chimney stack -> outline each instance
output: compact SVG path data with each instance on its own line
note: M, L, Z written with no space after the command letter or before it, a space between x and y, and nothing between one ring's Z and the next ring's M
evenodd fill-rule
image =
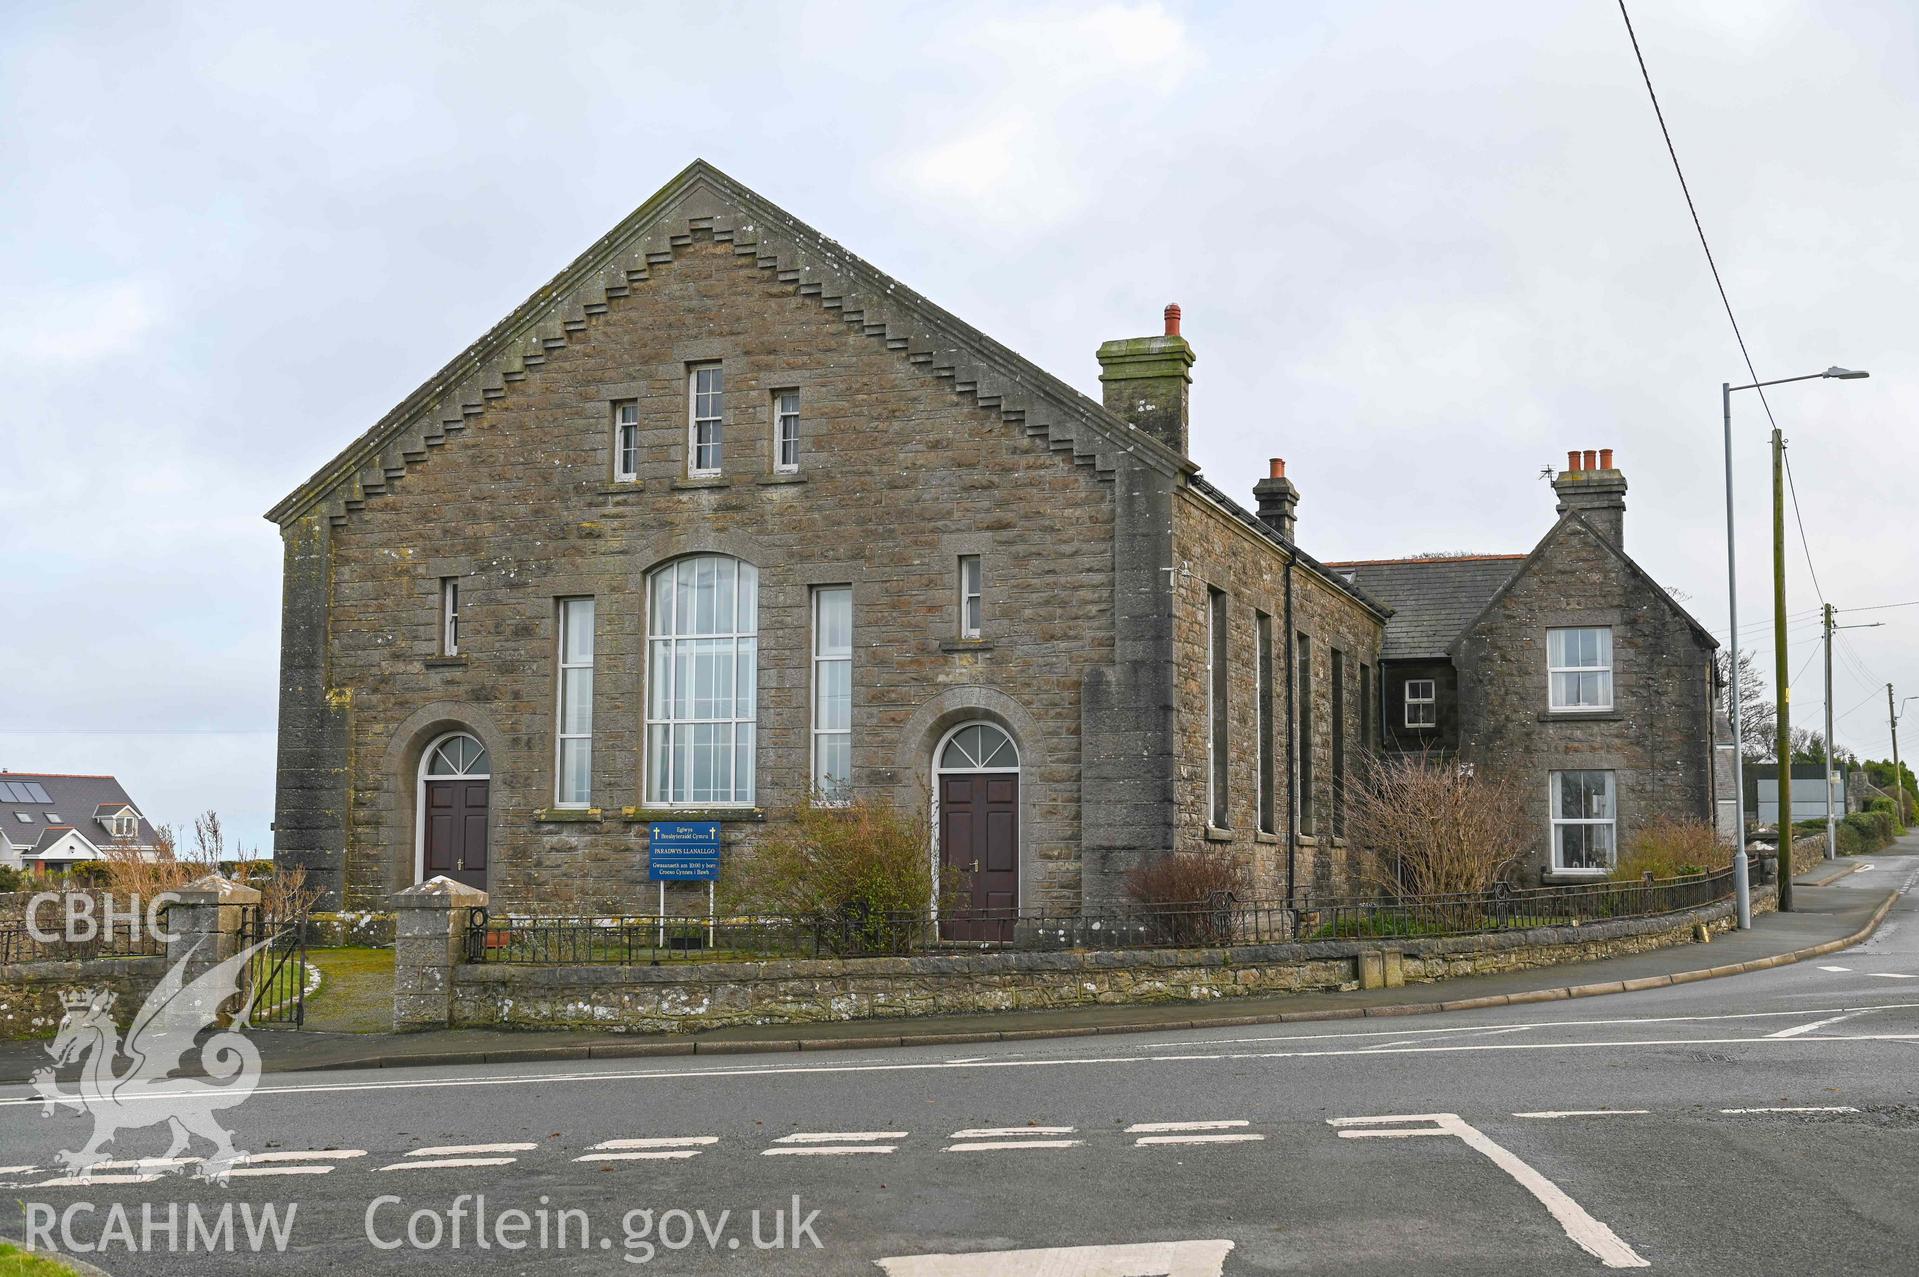
M1181 334L1181 309L1176 303L1165 306L1163 336L1105 341L1098 350L1105 409L1158 439L1183 457L1187 455L1190 371L1196 355Z
M1568 467L1552 483L1558 498L1557 511L1562 514L1575 509L1616 546L1623 548L1623 522L1627 484L1622 472L1614 467L1613 449L1568 451Z
M1294 542L1297 519L1296 510L1299 498L1299 489L1286 477L1284 458L1272 458L1269 463L1269 476L1255 485L1253 490L1257 505L1257 516L1270 528L1289 543Z

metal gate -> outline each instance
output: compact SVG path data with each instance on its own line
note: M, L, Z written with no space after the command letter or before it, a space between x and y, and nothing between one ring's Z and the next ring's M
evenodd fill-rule
M243 907L240 941L243 950L259 946L247 961L246 1012L242 1018L255 1027L302 1027L304 1020L304 998L307 982L305 925L302 916L276 917L255 905Z

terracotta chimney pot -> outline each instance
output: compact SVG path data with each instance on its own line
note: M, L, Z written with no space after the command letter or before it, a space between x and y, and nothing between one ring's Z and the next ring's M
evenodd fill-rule
M1164 319L1166 336L1180 336L1182 310L1178 303L1170 303L1164 309L1163 315Z
M1284 458L1270 458L1269 465L1269 477L1276 479L1286 477L1286 464Z
M1569 472L1576 472L1580 470L1580 453L1576 450L1569 450L1567 454L1567 461L1566 470Z
M1597 469L1597 455L1595 450L1585 450L1583 454L1583 469L1589 471Z
M1600 449L1600 468L1604 470L1610 470L1614 468L1613 455L1613 450L1609 448Z

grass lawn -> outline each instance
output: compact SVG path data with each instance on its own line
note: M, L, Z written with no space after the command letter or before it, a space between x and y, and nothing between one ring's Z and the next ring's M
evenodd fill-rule
M24 1251L8 1243L0 1242L0 1277L73 1277L76 1270L43 1254Z
M321 971L321 986L306 1002L305 1027L322 1031L371 1033L392 1031L393 1011L394 949L388 948L341 947L308 949L307 962Z

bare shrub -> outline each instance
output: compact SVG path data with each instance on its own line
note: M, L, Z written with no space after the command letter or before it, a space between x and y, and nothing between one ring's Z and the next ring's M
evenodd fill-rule
M1390 897L1481 892L1510 877L1520 862L1534 849L1540 834L1536 822L1530 819L1516 787L1453 761L1421 753L1363 759L1358 783L1349 792L1347 826L1349 838L1362 849L1358 858L1362 881L1373 890Z
M930 824L924 816L909 814L887 803L858 799L839 805L802 804L768 824L766 833L730 875L729 906L753 911L795 915L836 914L841 912L929 914L933 901Z
M1222 893L1244 898L1248 894L1249 876L1244 865L1229 853L1201 851L1172 853L1137 866L1126 874L1125 885L1128 896L1140 904L1152 906L1203 903L1217 899Z
M1648 822L1634 833L1624 849L1612 874L1613 879L1638 881L1649 871L1656 879L1708 872L1730 866L1733 852L1731 846L1721 841L1713 824L1705 820L1661 817Z

